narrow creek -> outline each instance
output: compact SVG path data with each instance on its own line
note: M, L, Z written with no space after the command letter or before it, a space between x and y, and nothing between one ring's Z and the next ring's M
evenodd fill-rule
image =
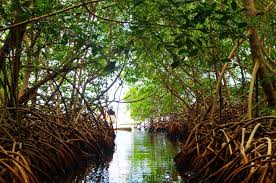
M95 183L93 182L102 183L152 183L173 182L177 183L182 181L175 168L173 159L178 151L178 146L171 143L163 134L153 135L143 131L133 130L132 132L124 131L117 131L116 142L116 151L114 152L112 160L108 163L96 168L90 168L83 179L79 182L86 183Z

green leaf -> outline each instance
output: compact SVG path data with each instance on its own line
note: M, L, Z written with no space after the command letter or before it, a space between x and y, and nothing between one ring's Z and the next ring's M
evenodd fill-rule
M237 27L238 25L238 28L243 28L247 26L247 23L245 22L241 22L243 23L238 23Z
M229 59L227 58L223 59L222 58L221 62L226 63L232 60Z
M202 41L199 39L196 40L196 41L199 47L202 47Z
M191 39L188 38L186 41L186 45L188 50L190 50L192 47L194 43Z
M145 1L143 0L133 0L134 6L135 7L140 5Z
M220 39L223 39L228 37L229 36L229 32L223 31L221 31L218 36L219 36Z
M175 40L174 43L178 48L180 48L184 46L185 44L184 40L182 39L177 39L179 40Z
M108 62L104 69L104 71L109 72L114 70L116 65L116 64L115 60L114 62Z
M234 11L237 10L238 7L236 1L234 0L232 0L231 5L231 7Z
M189 56L196 56L199 50L200 49L195 48L193 49L189 52Z
M180 65L180 61L174 61L171 65L172 68L175 68L179 66Z
M187 51L186 49L180 49L178 53L180 55L181 55L188 52Z

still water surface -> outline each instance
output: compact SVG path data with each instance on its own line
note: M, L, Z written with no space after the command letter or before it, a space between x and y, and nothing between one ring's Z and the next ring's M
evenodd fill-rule
M172 182L176 183L181 182L181 178L176 171L173 160L178 150L177 146L168 141L164 135L152 135L145 132L141 131L134 130L133 132L122 131L118 131L115 142L116 144L116 151L114 152L112 160L96 169L91 167L90 171L81 182L84 183L95 183L93 182L102 183L153 183Z

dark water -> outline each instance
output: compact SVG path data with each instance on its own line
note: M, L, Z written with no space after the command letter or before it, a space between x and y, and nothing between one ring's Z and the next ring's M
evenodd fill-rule
M91 167L88 171L86 175L81 182L84 183L95 183L93 182L102 183L151 183L174 182L176 183L181 182L181 178L177 173L175 169L173 159L177 152L177 147L167 140L164 135L151 135L145 132L137 131L136 130L132 132L122 131L118 131L116 139L116 150L111 161L97 168Z

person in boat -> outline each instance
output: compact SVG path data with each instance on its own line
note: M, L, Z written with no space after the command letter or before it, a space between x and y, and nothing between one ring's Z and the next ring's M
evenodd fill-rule
M115 112L112 107L111 108L107 110L107 121L111 123L109 124L115 123L115 121L116 117Z

